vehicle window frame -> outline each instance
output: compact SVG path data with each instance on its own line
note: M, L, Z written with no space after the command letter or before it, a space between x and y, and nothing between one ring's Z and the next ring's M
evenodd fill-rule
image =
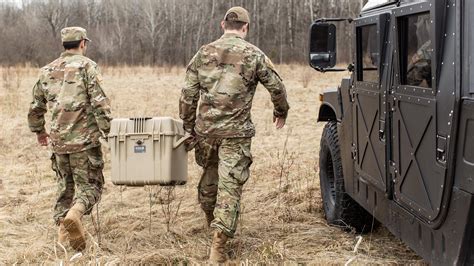
M408 79L409 73L408 69L409 63L410 58L411 52L409 48L410 44L410 37L408 36L410 33L410 28L409 19L413 17L419 17L428 15L428 21L430 18L430 12L424 12L420 13L412 14L405 16L397 18L397 25L399 29L398 34L398 42L397 44L399 52L398 54L399 60L400 83L401 85L431 89L433 88L433 78L434 74L433 69L433 59L430 63L431 73L431 87L428 83L427 86L408 84ZM432 52L431 56L433 57L433 53L434 49L432 41L433 35L431 29L430 30L428 40L432 43L430 44ZM416 54L424 44L420 45L418 42Z
M357 42L356 51L357 57L357 81L361 82L372 83L378 84L380 81L380 62L381 58L380 57L380 47L377 41L376 49L378 54L377 63L376 61L377 69L372 71L377 71L377 79L376 81L368 80L364 79L364 71L364 63L363 56L365 51L362 50L363 34L363 29L366 28L371 27L375 27L377 39L379 38L378 29L378 25L376 24L369 24L367 25L361 26L356 28L357 34L356 33Z
M433 40L435 35L434 18L433 12L429 3L425 2L423 2L397 8L393 10L393 15L395 19L394 34L394 44L395 48L393 57L395 78L393 80L395 88L406 90L418 91L421 93L429 93L435 95L437 90L436 56L436 44ZM402 50L400 46L401 44L400 40L401 32L399 20L405 19L410 16L417 15L422 15L428 13L430 17L431 26L430 35L430 39L432 42L432 50L433 48L431 65L432 79L432 86L430 87L415 86L402 83L402 75L401 56L400 54Z
M384 55L382 54L381 45L380 45L382 37L380 33L381 32L380 25L380 14L378 14L373 16L361 18L356 20L355 23L354 33L356 37L354 43L355 50L354 48L355 69L354 74L355 82L361 84L367 84L373 86L379 86L382 74L381 69L381 62L383 61ZM377 41L376 43L379 56L378 55L377 69L378 79L376 82L363 80L363 67L361 46L362 46L362 27L373 26L371 25L376 25L376 31Z

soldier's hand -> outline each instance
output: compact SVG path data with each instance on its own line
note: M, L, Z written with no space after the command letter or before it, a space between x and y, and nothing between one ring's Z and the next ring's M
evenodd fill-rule
M276 129L280 129L283 128L286 122L286 119L281 117L273 117L273 122L276 123Z
M45 132L39 132L41 133L37 133L37 139L38 143L42 146L48 146L48 142L49 134L48 134Z
M194 149L197 144L197 138L195 133L193 131L189 136L184 142L185 150L188 152Z

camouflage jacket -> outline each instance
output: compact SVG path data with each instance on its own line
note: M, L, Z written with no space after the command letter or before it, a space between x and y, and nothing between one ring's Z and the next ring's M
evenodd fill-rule
M269 58L259 49L236 35L227 33L216 41L202 47L188 64L185 81L180 100L180 117L184 122L184 129L188 132L195 132L201 136L230 138L239 137L251 137L255 135L255 128L251 119L251 112L252 102L258 82L262 83L270 93L274 108L274 116L286 118L289 108L286 91L282 81ZM196 112L199 102L199 110L196 118Z
M109 134L111 117L109 100L104 93L101 87L101 75L96 63L84 56L64 51L59 58L41 69L39 79L33 89L33 98L28 115L29 128L33 132L45 132L45 120L44 115L48 109L52 112L50 137L54 152L60 154L66 154L80 152L100 145L99 137Z

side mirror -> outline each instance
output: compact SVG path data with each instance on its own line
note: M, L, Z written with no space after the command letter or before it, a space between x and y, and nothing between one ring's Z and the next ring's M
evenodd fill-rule
M316 22L311 25L310 34L309 60L310 66L317 70L322 71L329 68L333 68L336 64L336 25L322 22Z

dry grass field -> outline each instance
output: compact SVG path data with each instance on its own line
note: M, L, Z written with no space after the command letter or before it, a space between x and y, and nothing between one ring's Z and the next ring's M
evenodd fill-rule
M205 220L198 204L196 188L200 173L193 154L189 154L189 180L186 186L176 187L174 191L157 187L125 188L114 186L110 180L110 158L106 155L106 186L98 211L84 219L89 235L87 251L77 254L67 246L63 248L56 243L56 229L52 219L52 208L55 198L56 186L47 149L37 146L34 134L28 131L26 117L37 70L32 68L2 68L0 84L0 117L2 124L0 133L0 264L108 264L205 264L211 241L211 232L204 226ZM349 261L351 265L372 264L424 264L419 257L382 227L370 234L363 235L356 251L354 249L360 236L327 225L323 216L317 169L320 136L324 125L316 123L319 92L326 87L336 86L347 73L321 75L305 66L283 65L278 67L286 84L291 108L287 125L283 130L275 130L272 121L272 106L268 92L259 85L255 98L252 116L257 129L252 148L254 163L251 168L251 176L243 191L242 215L236 237L228 243L230 258L237 264L331 264L342 265ZM184 72L182 68L117 67L104 69L104 87L112 102L114 117L154 116L178 117L178 103Z

